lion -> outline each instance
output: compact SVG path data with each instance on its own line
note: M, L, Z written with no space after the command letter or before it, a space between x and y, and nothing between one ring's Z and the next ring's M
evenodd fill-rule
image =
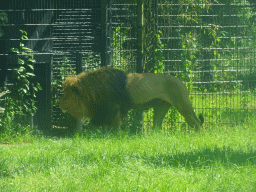
M87 117L91 117L90 124L98 126L99 125L107 125L119 127L127 113L131 109L141 109L145 110L149 108L154 108L153 127L161 128L163 120L170 107L174 106L184 117L189 126L199 130L204 121L204 117L200 114L198 119L190 101L187 89L183 82L176 77L166 74L141 73L143 74L133 73L127 74L120 70L108 67L104 67L93 72L83 73L77 76L68 77L63 84L64 96L60 103L60 107L63 111L67 110L71 115L78 118Z
M133 105L132 108L137 109L144 109L153 108L154 112L153 121L153 127L156 128L156 127L161 128L163 120L170 107L173 106L176 108L185 119L189 126L195 128L199 130L204 121L203 115L201 113L198 119L195 113L191 103L189 99L189 95L186 87L183 82L176 77L166 74L142 73L131 73L127 75L128 77L128 88L133 101Z
M90 125L95 126L103 126L120 127L122 117L126 116L132 104L132 100L127 87L127 76L126 72L116 69L109 67L103 67L99 69L92 72L82 73L77 76L71 76L66 79L63 83L63 90L64 94L60 102L60 107L63 112L67 111L74 117L79 119L85 117L91 117Z

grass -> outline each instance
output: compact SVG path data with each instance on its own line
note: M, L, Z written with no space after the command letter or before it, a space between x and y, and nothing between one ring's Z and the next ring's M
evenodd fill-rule
M237 126L221 126L207 127L199 133L191 131L177 131L170 133L155 131L148 132L147 134L131 135L121 132L115 135L107 135L98 134L83 136L75 136L71 138L39 138L26 143L0 145L0 191L256 191L256 127L254 123Z

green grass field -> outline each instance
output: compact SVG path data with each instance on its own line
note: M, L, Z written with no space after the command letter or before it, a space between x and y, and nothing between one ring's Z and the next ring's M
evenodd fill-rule
M0 144L0 191L94 191L208 191L256 191L256 127L253 122L238 126L207 126L199 133L192 131L176 131L170 133L155 131L150 131L146 134L131 135L121 132L115 135L97 133L93 135L56 138L38 138L26 143Z

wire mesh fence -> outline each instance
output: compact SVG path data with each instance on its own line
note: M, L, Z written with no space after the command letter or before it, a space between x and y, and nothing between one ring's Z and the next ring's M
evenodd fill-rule
M178 77L185 82L190 92L193 105L197 113L204 113L206 124L225 123L244 123L255 115L255 89L256 73L255 68L256 26L255 21L256 15L255 2L248 0L211 1L203 0L144 0L143 9L143 44L144 72L169 73ZM75 69L77 53L82 54L83 66L84 71L91 70L100 67L103 42L102 41L102 32L104 31L107 37L108 45L107 53L111 58L111 65L129 72L136 72L137 46L137 1L125 1L121 0L101 1L86 0L74 1L67 0L63 1L25 1L19 2L13 0L1 8L0 12L6 12L9 20L5 29L7 34L2 38L1 57L5 57L10 54L9 48L17 46L19 38L18 29L27 30L29 39L25 45L34 50L34 54L53 54L53 76L52 89L57 92L53 102L55 103L53 117L54 124L58 124L60 117L56 99L59 92L63 74L72 74ZM164 123L164 127L173 127L183 120L175 110L170 110ZM11 70L10 60L4 59L8 67L1 67L1 71ZM152 117L152 113L148 113L144 120L150 124ZM101 14L104 8L106 15ZM103 8L102 3L107 6Z
M144 0L144 39L143 43L144 47L144 71L169 73L176 76L185 81L190 92L194 107L198 113L203 113L207 124L226 123L230 124L239 123L243 123L252 118L255 113L255 98L254 94L255 88L255 31L255 3L248 1L222 1L218 3L206 1L166 1L160 0L156 1ZM121 1L115 0L112 5L112 22L110 22L113 29L113 41L117 50L117 57L114 59L115 65L130 64L135 66L136 58L136 28L136 4L121 5ZM165 123L167 127L181 121L179 114L171 109L168 116L173 118L166 118ZM148 113L148 119L152 119L152 114Z

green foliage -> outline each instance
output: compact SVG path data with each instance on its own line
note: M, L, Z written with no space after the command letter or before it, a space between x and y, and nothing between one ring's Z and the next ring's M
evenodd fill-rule
M256 45L255 38L256 29L254 21L256 13L250 0L221 0L217 1L213 0L180 0L170 1L160 0L158 7L158 19L159 27L162 31L164 38L161 39L166 49L163 49L165 60L164 65L166 70L177 71L179 77L183 80L190 83L188 88L191 90L196 88L202 91L206 89L211 92L218 91L230 91L237 87L237 76L242 77L243 73L243 69L248 69L250 65L254 65L249 61L254 59L254 54L250 49L254 50ZM153 1L147 0L146 8L150 7L145 13L152 19L148 22L154 27L154 16L152 7ZM194 81L207 83L198 84L198 87L193 87L192 84ZM168 66L168 60L175 60L183 62L173 62ZM151 30L145 31L145 37L151 32L153 27L151 27ZM235 70L237 67L242 70Z
M84 59L83 63L85 70L90 69L96 69L100 67L101 65L101 59L100 55L96 55L91 53L88 53L86 56L85 61Z
M156 34L152 33L148 34L148 38L147 36L144 40L145 49L144 50L145 63L144 64L145 72L159 73L163 73L164 69L163 61L165 58L162 50L165 48L165 45L162 43L161 38L162 33L159 29L158 32Z
M120 69L124 69L127 65L131 59L131 56L124 51L123 50L127 48L128 45L127 45L129 41L128 40L128 35L131 30L131 28L127 27L126 28L121 25L117 27L116 27L113 32L112 45L113 56L112 57L112 62L111 62L114 67ZM126 68L126 70L131 70L128 68Z
M52 87L53 105L54 107L58 107L60 100L60 96L62 89L62 84L67 77L73 75L77 74L76 73L73 69L71 65L69 64L70 62L67 57L64 57L63 61L59 62L59 60L53 69L53 73L56 74L56 75L52 83Z
M28 128L28 124L30 123L30 118L32 114L36 111L35 102L35 93L41 88L39 84L34 85L33 80L34 75L33 71L34 69L33 64L35 61L33 58L33 54L31 49L24 47L23 40L27 38L27 32L20 30L22 34L20 45L20 48L12 48L12 50L18 57L17 63L14 70L12 74L12 81L13 85L9 87L9 93L5 100L4 106L5 110L4 114L0 128L1 136L6 135L12 136L21 133L27 132Z
M12 48L12 51L17 54L18 58L18 61L16 67L17 67L14 71L12 75L13 86L10 86L9 91L10 89L10 98L15 105L12 107L14 107L12 111L19 111L25 114L26 115L30 115L36 111L34 100L36 96L35 97L35 92L42 88L40 86L38 83L34 86L33 81L33 77L35 76L33 72L34 68L33 64L35 61L33 58L33 54L31 49L24 47L23 40L28 38L27 37L27 33L24 31L20 30L22 34L20 45L20 48ZM10 107L7 108L10 109Z
M67 57L64 57L62 62L57 62L56 68L55 66L53 69L53 73L56 74L54 79L53 80L52 85L53 107L53 111L57 111L58 116L55 116L55 119L54 126L61 127L71 127L73 128L75 124L75 119L68 113L61 113L61 109L59 107L60 100L61 96L63 93L62 84L67 77L73 75L77 74L76 73L73 68L70 64L70 62Z
M3 28L8 21L8 18L6 13L5 12L1 12L3 13L0 13L0 38L4 35L4 31Z
M219 54L215 49L212 55L211 49L219 47L220 35L219 26L213 22L215 22L214 20L208 21L202 17L202 14L208 15L211 10L211 6L214 1L205 1L204 4L188 4L188 6L182 6L183 9L177 19L181 22L187 25L196 26L201 26L197 28L191 27L185 27L181 26L179 30L179 35L181 38L181 47L183 50L180 56L183 65L178 68L182 70L182 78L185 82L189 82L188 86L188 90L192 92L193 86L193 82L196 78L198 81L200 77L192 71L200 70L204 70L206 71L203 75L200 80L204 82L209 81L213 81L212 77L209 71L214 68L209 61L209 63L198 63L198 59L202 58L206 60L210 60L214 56L219 58Z
M163 50L166 46L162 41L161 39L162 35L162 31L158 29L158 23L156 23L156 16L154 11L155 7L154 5L154 1L150 0L145 0L144 3L143 17L144 21L143 42L144 64L144 72L157 73L163 73L163 72L165 68L163 60L166 59L164 55Z
M25 142L32 139L32 131L29 123L31 119L30 116L27 116L20 112L16 112L14 108L14 106L17 104L12 101L13 100L7 99L5 101L5 106L9 106L11 108L7 108L5 112L4 116L1 116L0 123L0 143L10 143L13 141L21 141L21 140Z
M196 38L197 35L193 32L191 31L182 35L184 34L181 34L182 42L182 47L183 51L181 53L182 66L180 66L180 68L182 71L181 79L185 82L189 82L190 83L186 84L188 88L188 91L191 92L193 88L193 77L194 75L192 71L192 66L195 65L196 65L196 55L198 50L198 46L199 46L197 41Z

